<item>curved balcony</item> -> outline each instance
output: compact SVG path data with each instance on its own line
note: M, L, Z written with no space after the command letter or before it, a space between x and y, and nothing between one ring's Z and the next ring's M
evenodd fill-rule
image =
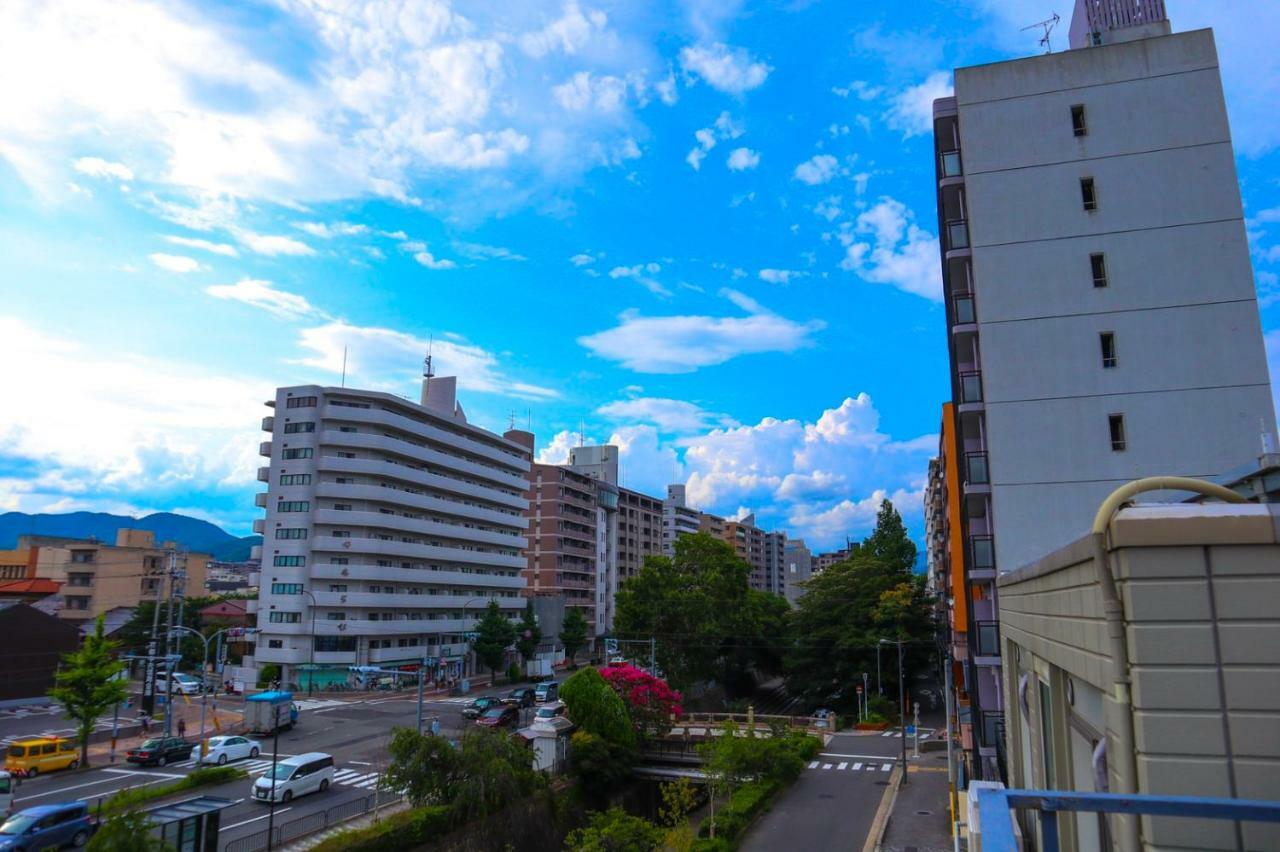
M513 495L493 489L430 473L385 460L363 459L351 459L323 454L317 462L318 469L328 471L358 473L394 479L428 488L471 497L494 504L503 505L522 512L528 510L528 498L523 494Z
M384 409L361 409L325 404L321 417L356 423L378 424L393 428L458 449L463 452L494 461L517 471L522 475L529 470L530 463L512 450L505 450L468 436L439 428Z
M268 500L268 493L266 492L255 494L254 505L260 508L266 508Z
M368 538L341 538L317 535L312 541L312 549L314 553L355 554L366 554L376 556L390 556L424 560L493 566L518 570L526 568L528 564L525 557L430 545L424 545Z
M257 471L257 480L261 482L270 482L270 466L265 466L263 467L259 467Z
M478 542L519 550L525 548L527 543L523 536L516 536L423 519L417 519L379 512L327 509L318 509L313 514L313 522L348 528L353 528L396 530L426 536L432 536L471 543Z
M265 519L260 518L254 520L252 523L252 531L256 534L263 535L265 530Z
M478 590L497 589L517 590L525 588L526 582L522 575L510 576L442 570L416 569L370 565L346 565L318 564L309 569L313 581L326 580L353 582L374 580L447 586L473 586Z
M259 446L259 455L266 457L270 457L272 452L272 441L262 441Z
M325 430L320 433L319 444L326 446L335 446L367 449L399 455L418 463L425 462L453 471L467 474L521 492L527 490L528 482L524 475L502 470L412 443L402 439L373 433L345 432L334 430Z
M471 629L468 625L474 622L455 619L414 620L406 619L372 621L357 619L350 619L343 621L315 620L315 636L385 636L418 635L429 633L461 633ZM311 633L310 621L308 617L300 623L266 623L261 625L263 632L272 635L305 636ZM259 641L259 647L266 646L265 642Z
M477 601L476 596L467 595L389 594L362 592L314 592L318 606L334 608L402 609L423 610L452 610L461 611L470 604L466 617L480 618L488 601ZM492 598L501 605L517 599Z
M316 488L316 496L345 500L364 500L381 502L483 522L518 530L522 533L527 529L527 520L523 514L512 514L446 499L436 496L380 486L343 484L332 482L320 482Z
M274 416L269 415L262 418L261 425L261 430L265 432L272 432L274 429Z

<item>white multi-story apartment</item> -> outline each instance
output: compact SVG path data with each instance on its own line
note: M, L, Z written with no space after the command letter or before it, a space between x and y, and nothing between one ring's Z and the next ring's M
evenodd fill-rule
M1231 140L1212 30L1172 33L1161 0L1077 0L1069 51L955 70L955 96L934 101L937 189L954 411L950 453L960 483L948 533L963 559L964 576L952 585L967 602L968 653L957 681L976 732L978 776L994 774L1003 727L995 577L1039 558L1087 531L1100 502L1120 484L1149 475L1178 475L1211 478L1259 456L1261 433L1274 433L1275 420Z
M263 536L256 664L279 663L285 681L306 684L309 669L317 684L347 680L347 666L417 667L424 659L434 674L459 678L472 673L465 637L492 599L513 619L523 610L529 453L525 447L469 424L455 398L456 382L452 376L425 379L421 405L381 392L315 386L283 387L267 405L275 410L261 425L273 437L260 447L271 463L257 473L269 489L257 498L267 515L254 526Z
M667 496L663 503L662 511L663 515L662 551L665 556L673 556L675 543L679 536L685 534L697 534L700 529L700 511L687 505L686 488L685 484L669 484L667 490Z

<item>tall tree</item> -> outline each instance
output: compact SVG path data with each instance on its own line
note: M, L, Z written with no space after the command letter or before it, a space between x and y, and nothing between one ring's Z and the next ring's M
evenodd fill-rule
M506 651L516 639L516 627L502 614L497 602L491 600L484 615L478 623L476 630L477 636L473 645L475 652L482 663L493 672L495 681L497 673L502 666Z
M906 574L913 572L917 557L917 547L910 538L900 515L890 501L885 499L878 510L876 525L870 536L863 541L859 552L880 560L890 567Z
M526 663L533 659L536 653L542 637L541 630L534 612L532 597L526 601L526 606L521 623L517 629L516 647L522 658Z
M559 698L565 702L568 717L580 729L600 737L611 744L631 748L636 744L636 733L623 699L594 667L585 667L569 677L559 690Z
M154 826L148 814L139 810L132 810L113 815L105 820L89 841L86 848L87 852L170 852L173 847L151 834Z
M589 626L588 622L581 608L575 607L569 607L566 612L559 638L564 646L565 652L569 657L571 665L576 666L576 653L586 645Z
M118 676L125 666L111 655L118 645L106 638L104 632L104 616L99 615L95 622L94 632L86 637L80 648L64 656L53 687L49 690L49 696L63 707L66 715L74 721L81 747L81 764L87 766L89 737L95 728L98 718L128 696L128 681Z

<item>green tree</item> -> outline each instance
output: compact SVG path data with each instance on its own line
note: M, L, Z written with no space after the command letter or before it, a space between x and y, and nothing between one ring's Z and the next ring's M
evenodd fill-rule
M610 744L634 750L636 743L636 733L624 701L594 667L586 667L572 674L559 689L559 697L565 704L568 717L581 730L600 737Z
M491 600L484 615L478 623L476 629L477 637L473 646L477 656L483 664L493 672L495 680L504 660L506 651L516 639L516 628L502 613L497 602Z
M637 760L637 751L628 747L610 743L598 735L580 730L573 733L570 740L569 771L578 783L577 789L588 804L598 808L606 804L611 794L630 780L632 767Z
M403 789L413 807L444 803L449 800L450 791L459 763L459 751L443 737L420 734L413 729L397 727L393 729L387 748L390 759L384 776L388 789Z
M652 852L661 846L664 833L659 827L642 818L630 815L620 808L614 807L606 811L593 813L587 826L577 829L570 834L566 841L566 848L572 852Z
M524 662L528 662L534 658L542 637L541 630L533 610L533 601L531 597L527 602L521 623L517 629L516 647Z
M659 808L659 819L666 830L663 842L663 849L672 852L691 852L696 841L696 833L687 816L697 807L698 794L690 780L682 777L678 781L661 784L660 789L662 803Z
M576 653L586 645L589 626L588 622L581 608L575 607L569 607L566 612L559 638L563 645L572 665L576 666Z
M500 730L470 729L460 740L455 774L449 785L449 801L460 821L464 822L497 812L511 803L528 796L545 784L545 778L532 768L534 754L522 739Z
M49 690L49 696L64 708L65 714L74 721L81 747L80 763L88 767L88 750L89 738L100 716L127 697L129 688L127 680L117 676L124 670L124 664L113 658L112 653L118 645L104 636L104 616L100 615L95 622L94 632L85 638L80 648L64 656L53 687Z
M869 537L863 541L859 553L868 555L881 561L891 568L905 574L910 574L914 569L917 557L917 548L909 536L900 515L889 500L884 500L878 510L875 528Z
M116 639L124 649L144 654L150 640L154 614L157 603L153 600L145 600L140 602L133 615L115 634ZM200 610L225 598L216 596L204 597L188 597L182 605L175 601L173 612L175 623L187 627L204 635L210 635L217 628L204 623L200 615ZM189 670L197 667L203 663L204 646L202 642L190 634L180 631L176 651L182 656L178 668ZM168 603L162 600L160 607L159 651L164 654L167 645L163 638L168 624Z
M116 814L105 821L89 841L86 848L87 852L166 852L174 848L151 834L152 824L147 814L142 811L133 810Z

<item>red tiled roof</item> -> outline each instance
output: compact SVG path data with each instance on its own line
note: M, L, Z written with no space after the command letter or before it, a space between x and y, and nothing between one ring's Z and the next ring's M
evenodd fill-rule
M0 583L0 595L15 595L38 594L45 595L56 594L61 587L62 583L44 578L31 578Z
M244 600L229 600L219 602L204 608L200 611L202 615L206 616L227 615L243 615L247 614L247 608Z

